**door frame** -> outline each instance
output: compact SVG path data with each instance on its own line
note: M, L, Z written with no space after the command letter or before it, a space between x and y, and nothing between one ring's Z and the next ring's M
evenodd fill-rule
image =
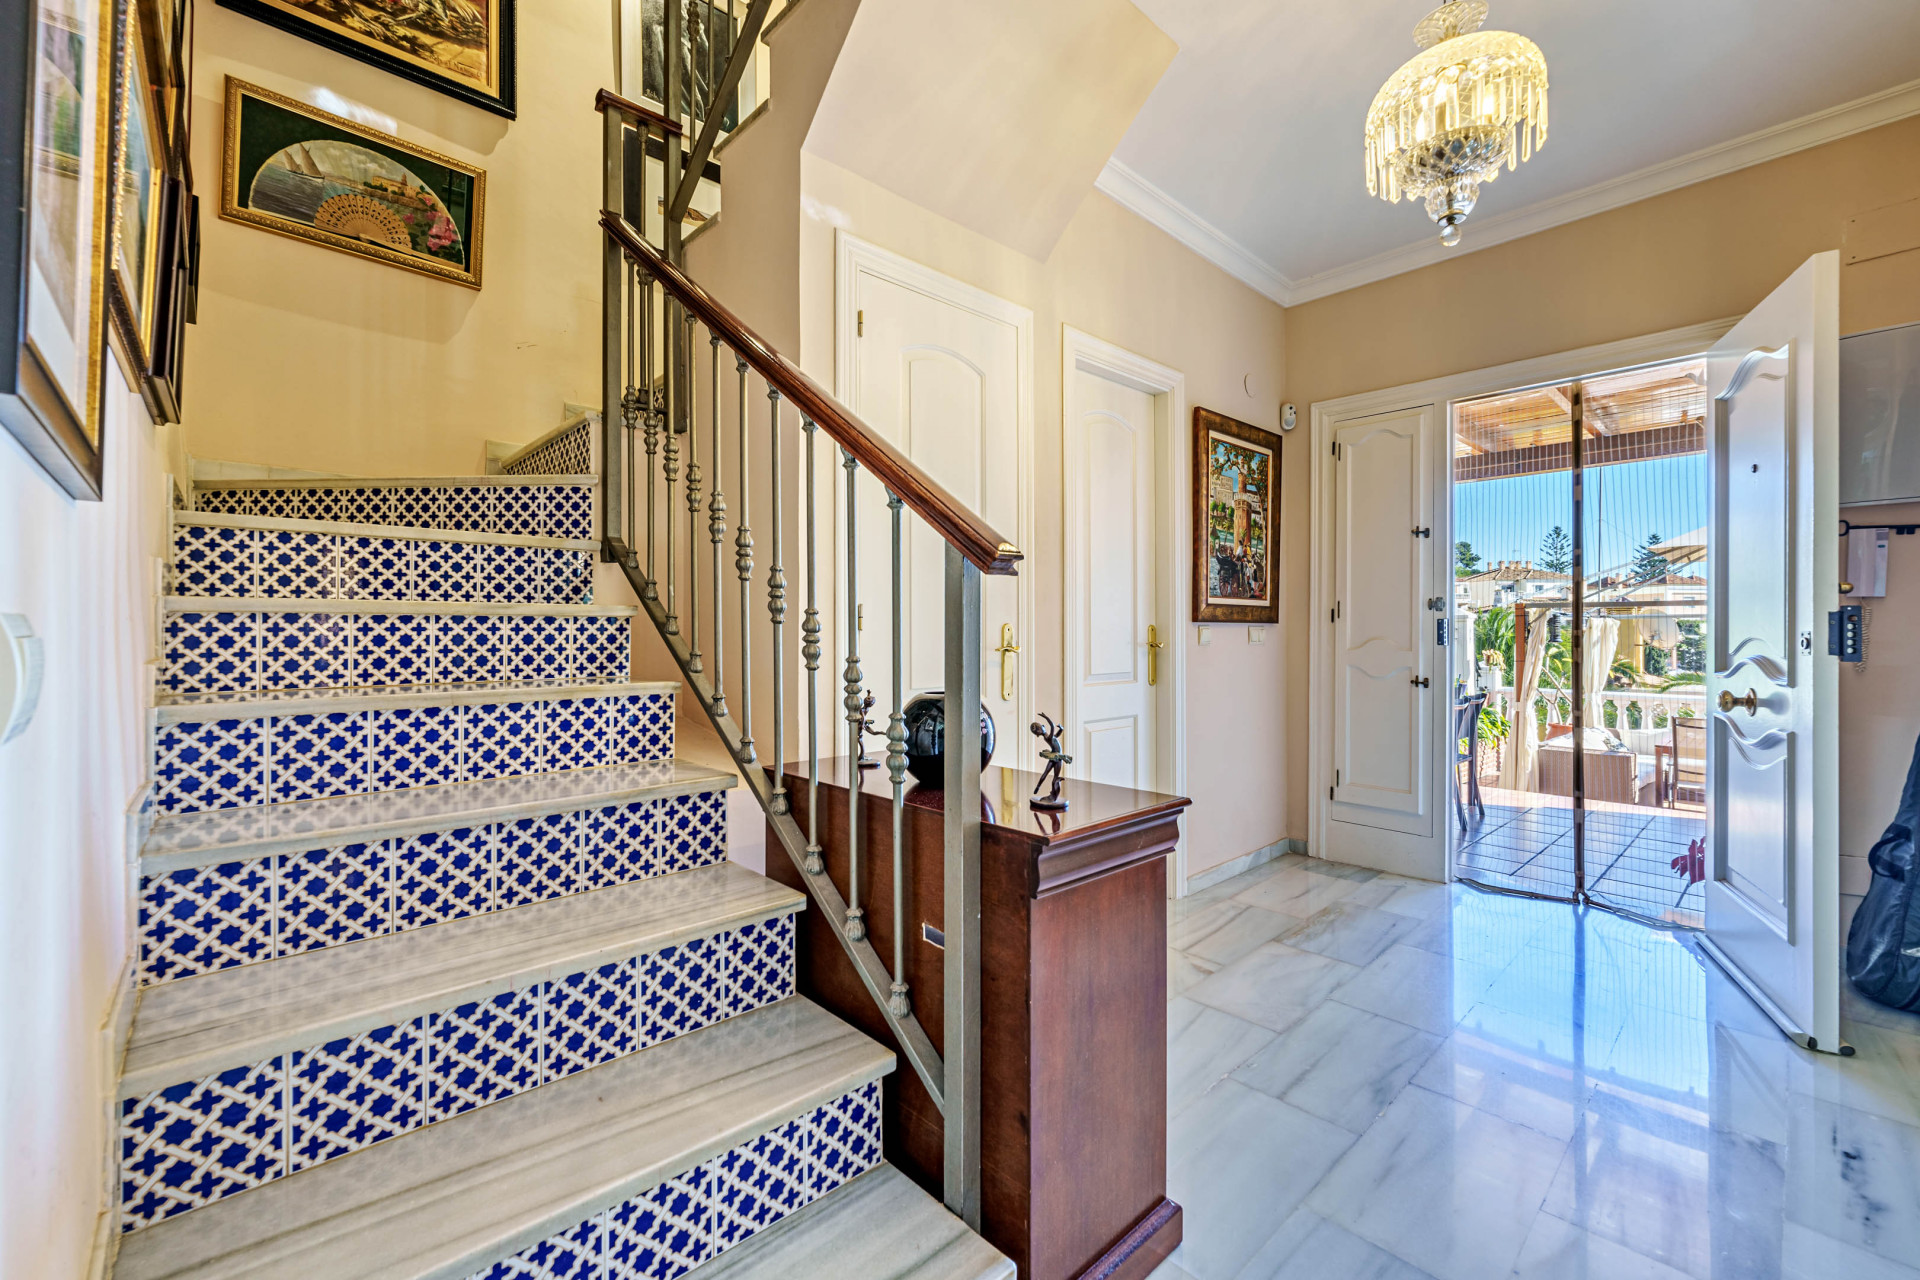
M852 406L858 379L857 277L864 273L970 313L1011 326L1016 332L1016 526L1011 535L1024 556L1016 580L1017 632L1024 659L1032 659L1036 578L1034 453L1034 328L1033 311L840 229L835 231L834 353L836 398ZM1034 738L1024 730L1034 710L1033 660L1019 662L1015 674L1015 724L1000 724L995 761L1015 767L1033 767ZM829 482L835 530L845 530L844 485ZM834 638L842 653L840 608L831 608ZM845 569L829 552L836 594Z
M1084 476L1074 474L1066 463L1078 455L1081 435L1074 373L1087 372L1149 394L1153 407L1155 615L1165 620L1169 678L1158 686L1154 701L1156 789L1172 795L1186 794L1186 692L1191 530L1181 517L1189 485L1190 455L1183 429L1187 414L1185 374L1064 323L1061 345L1063 529L1063 720L1069 741L1079 741L1081 726L1079 691L1082 666L1079 558L1082 548L1081 520L1085 512ZM1171 891L1175 897L1185 894L1187 854L1184 825L1168 866Z
M1727 318L1314 403L1310 410L1313 465L1310 477L1310 661L1308 762L1309 856L1325 857L1333 751L1331 693L1333 628L1329 614L1334 574L1333 431L1339 424L1359 418L1431 407L1440 417L1440 435L1430 455L1435 554L1453 547L1452 504L1453 406L1456 401L1577 378L1586 378L1708 353L1741 317ZM1439 856L1411 873L1402 865L1380 868L1442 881L1452 880L1451 806L1445 793L1452 771L1443 765L1432 770ZM1448 680L1437 681L1425 696L1438 700L1449 694L1452 665L1447 662ZM1444 702L1434 711L1434 723L1441 723ZM1445 748L1445 732L1436 736L1437 751Z

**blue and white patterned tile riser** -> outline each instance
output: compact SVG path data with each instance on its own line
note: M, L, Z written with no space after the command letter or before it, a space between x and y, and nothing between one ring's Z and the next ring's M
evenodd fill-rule
M867 1084L777 1128L741 1144L702 1165L550 1237L468 1278L472 1280L674 1280L879 1164L882 1141L878 1082Z
M164 723L156 726L154 740L155 808L160 813L182 813L290 802L564 770L670 759L674 751L672 697L661 693L569 697L556 689L552 695L513 694L497 703L339 711L301 710L282 715L213 719Z
M509 1097L794 995L794 918L783 914L651 952L623 957L581 971L346 1036L121 1100L121 1229L128 1232L418 1128ZM871 1098L854 1094L819 1109L804 1184L814 1196L862 1171L878 1158L877 1085ZM756 1229L750 1209L734 1205L738 1239Z
M189 597L342 599L384 601L418 600L523 604L591 602L592 552L571 548L465 542L452 539L378 537L181 523L174 527L170 594Z
M593 489L585 485L507 485L413 486L253 486L197 489L194 508L200 513L304 520L365 523L388 526L583 539L593 538Z
M452 683L499 679L615 683L629 679L631 619L624 616L540 617L374 613L179 612L167 616L159 691L177 694Z
M725 862L724 792L707 793L517 818L509 821L185 868L141 877L138 910L141 985L146 986Z

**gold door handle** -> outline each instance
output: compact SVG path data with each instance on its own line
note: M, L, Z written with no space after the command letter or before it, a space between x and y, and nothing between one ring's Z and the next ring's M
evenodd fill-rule
M1167 646L1157 639L1157 626L1150 624L1147 645L1149 652L1149 686L1157 685L1157 667L1158 651Z
M1722 690L1718 699L1718 708L1724 714L1729 714L1737 707L1744 707L1750 716L1757 714L1759 700L1756 691L1750 688L1745 697L1736 697L1729 691Z
M1019 647L1014 641L1011 623L1003 623L999 645L992 651L1000 654L1001 670L1001 697L1004 702L1013 700L1012 668L1009 661L1012 656L1021 652Z

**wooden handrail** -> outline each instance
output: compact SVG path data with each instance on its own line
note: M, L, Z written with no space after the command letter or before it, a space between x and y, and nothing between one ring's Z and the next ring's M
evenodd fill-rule
M608 235L670 294L805 416L818 426L984 574L1015 575L1023 553L927 475L919 467L846 408L644 240L622 216L604 211L600 222Z
M596 93L595 110L602 113L610 108L618 111L632 119L648 121L670 134L683 135L684 131L680 124L657 112L638 103L603 88Z

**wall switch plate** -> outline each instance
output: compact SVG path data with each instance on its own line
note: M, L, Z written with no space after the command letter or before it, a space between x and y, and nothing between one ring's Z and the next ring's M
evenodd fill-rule
M1266 637L1263 627L1251 626L1248 630L1248 644L1253 645L1263 645Z
M33 633L29 620L21 614L0 614L0 743L11 741L25 731L36 710L43 679L43 648L41 639Z
M1196 628L1197 634L1197 643L1202 646L1209 646L1211 643L1211 631L1209 626L1200 626Z

